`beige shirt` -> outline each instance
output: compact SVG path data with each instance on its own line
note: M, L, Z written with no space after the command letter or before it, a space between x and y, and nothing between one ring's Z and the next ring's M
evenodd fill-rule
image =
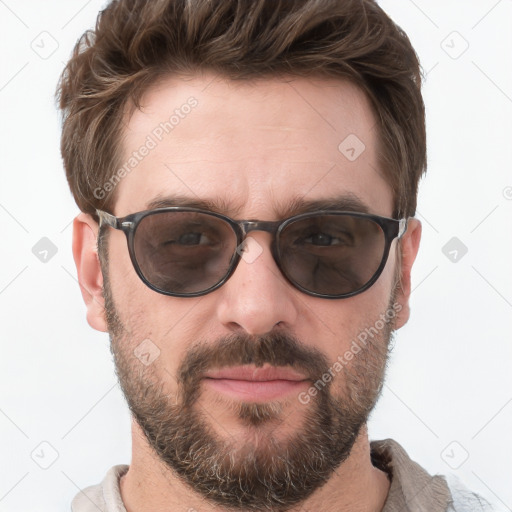
M444 476L431 476L419 465L411 460L400 444L390 439L379 441L371 441L371 455L373 465L387 473L391 482L389 492L382 512L492 512L493 510L485 500L466 489L455 481L448 483ZM119 482L121 477L128 469L128 465L118 465L109 470L102 483L86 488L75 497L72 503L72 512L126 512L121 496Z

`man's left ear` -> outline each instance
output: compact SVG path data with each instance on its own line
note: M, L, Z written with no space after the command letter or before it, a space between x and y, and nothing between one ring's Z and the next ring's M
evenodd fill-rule
M411 291L411 270L418 252L421 236L422 228L421 223L418 219L412 218L408 221L407 232L401 237L399 250L401 249L400 281L396 296L396 300L402 307L396 318L395 329L399 329L408 321L410 314L409 300Z

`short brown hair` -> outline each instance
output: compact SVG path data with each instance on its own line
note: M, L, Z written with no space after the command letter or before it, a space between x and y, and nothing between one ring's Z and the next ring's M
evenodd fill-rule
M121 164L122 129L127 109L139 108L141 95L161 77L208 70L234 80L279 76L309 76L348 79L364 90L372 104L379 132L379 164L394 194L394 216L411 216L415 213L418 182L426 167L425 111L421 93L421 73L417 56L407 36L373 0L112 0L98 16L95 30L86 31L78 41L71 57L61 76L56 94L63 117L61 150L69 186L80 209L96 217L96 208L112 211L116 190L99 198L95 193Z

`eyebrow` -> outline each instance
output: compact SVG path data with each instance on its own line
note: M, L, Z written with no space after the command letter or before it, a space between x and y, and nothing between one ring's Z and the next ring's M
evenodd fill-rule
M366 213L370 213L369 206L362 201L359 197L352 193L347 193L342 195L319 199L308 200L303 197L295 197L289 200L285 205L281 206L274 205L273 209L277 217L281 219L287 218L302 213L307 213L321 211L342 211ZM150 210L175 206L195 208L214 212L230 216L234 218L238 217L244 206L236 206L229 204L224 198L203 198L180 195L167 195L165 196L158 196L146 204L145 209Z

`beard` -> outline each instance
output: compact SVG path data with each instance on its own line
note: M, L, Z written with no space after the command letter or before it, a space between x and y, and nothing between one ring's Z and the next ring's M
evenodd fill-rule
M142 365L133 352L136 342L122 323L114 303L107 273L104 272L104 293L106 314L117 375L132 415L144 434L149 445L164 465L184 483L211 503L235 510L268 511L286 511L296 504L304 501L323 485L349 456L362 426L366 424L382 390L394 320L387 317L383 327L350 361L346 361L334 379L323 379L333 367L321 351L305 345L293 336L282 331L275 331L262 336L235 334L210 342L200 340L189 348L176 373L177 391L173 394L166 392L165 380L170 374L157 360L149 366ZM230 412L248 436L230 435L224 427L219 429L224 435L220 435L213 429L215 421L202 401L202 376L206 370L249 364L255 365L290 366L306 375L318 392L310 393L307 405L296 397L259 403L216 397L214 404ZM277 435L280 428L298 409L300 421L293 420L291 433ZM394 292L389 307L394 303Z

